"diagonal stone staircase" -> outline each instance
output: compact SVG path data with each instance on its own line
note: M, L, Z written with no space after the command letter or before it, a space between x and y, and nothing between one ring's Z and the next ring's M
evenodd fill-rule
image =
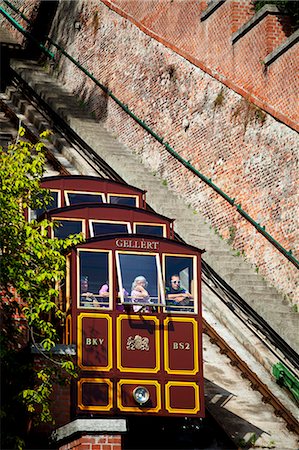
M292 310L290 305L276 289L268 285L266 281L241 257L236 256L232 249L212 231L201 215L195 212L171 191L167 188L159 177L149 172L142 164L137 155L133 153L104 128L102 124L91 118L87 111L80 107L76 98L65 89L63 85L34 62L12 61L11 65L16 73L57 113L62 117L69 126L108 164L128 183L147 191L147 202L156 212L169 217L175 219L175 230L186 242L199 248L205 249L204 259L224 280L228 284L294 349L298 351L299 347L298 319L299 314ZM24 121L28 117L41 132L46 126L42 116L37 117L16 89L8 89L4 99L14 107L21 110L24 116ZM60 149L58 157L70 158L78 173L89 175L96 175L95 171L91 164L81 159L76 160L76 152L62 143L54 142L54 146Z

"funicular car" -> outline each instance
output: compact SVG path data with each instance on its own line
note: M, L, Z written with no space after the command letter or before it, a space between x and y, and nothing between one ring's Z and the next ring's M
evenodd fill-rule
M68 206L89 203L123 205L145 209L146 205L145 200L145 191L132 186L107 179L103 179L98 177L74 175L72 176L58 176L46 177L42 180L41 187L49 190L51 194L52 200L47 207L46 210ZM39 210L29 211L28 216L29 220L39 217L44 211L44 208Z
M82 233L87 238L108 234L112 234L125 233L130 234L134 233L173 238L173 220L147 210L128 206L109 204L100 204L90 203L52 209L43 216L59 225L52 230L53 237L64 238L71 234Z
M68 270L66 286L65 307L67 315L66 344L76 344L80 373L76 391L76 414L97 413L125 414L143 412L164 415L203 416L203 384L201 344L201 301L200 294L201 252L194 248L165 238L142 235L119 234L118 236L104 236L92 238L74 248L68 257ZM180 286L178 294L183 301L175 301L174 294L169 294L172 279Z
M73 417L80 416L146 414L161 416L204 417L202 358L201 283L201 251L174 239L173 220L146 210L145 192L130 186L93 177L51 177L44 180L42 186L49 189L54 201L47 207L48 211L29 211L29 217L45 216L59 224L52 232L54 237L60 238L81 231L87 240L71 250L67 257L66 281L61 293L60 301L66 314L66 323L63 340L65 344L75 344L79 374L72 393Z

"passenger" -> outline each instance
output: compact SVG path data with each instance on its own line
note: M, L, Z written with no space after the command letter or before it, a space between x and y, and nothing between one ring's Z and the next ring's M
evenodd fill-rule
M110 294L109 291L109 285L107 280L101 287L99 290L99 306L105 307L109 307L109 298Z
M180 278L178 274L175 274L171 276L170 281L170 287L166 287L166 301L167 305L179 306L183 306L190 305L190 299L193 299L192 295L185 289L181 287L181 283ZM190 311L189 307L188 309L183 307L182 310L189 311ZM173 310L178 310L181 308L173 308Z
M107 297L108 299L110 295L109 290L109 285L107 280L105 283L105 284L102 285L99 291L99 293L100 299L99 299L102 306L106 307L110 306L107 303ZM124 306L118 303L116 307L117 310L122 311L124 310ZM129 295L127 291L123 288L123 293L124 299L126 302L126 299ZM118 300L120 297L120 292L118 292Z
M148 283L145 277L143 276L137 276L134 280L132 284L131 293L131 299L133 303L143 303L148 304L150 301L150 296L147 290ZM148 312L150 311L150 307L146 307L139 305L133 305L133 308L134 312L145 311L143 312Z
M80 306L91 307L93 307L98 303L94 294L90 292L89 293L89 289L88 276L82 276L80 280L81 286L81 290L80 294L81 294L80 302Z

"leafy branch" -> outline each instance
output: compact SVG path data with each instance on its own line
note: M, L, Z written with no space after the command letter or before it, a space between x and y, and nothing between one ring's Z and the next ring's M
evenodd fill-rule
M0 229L1 281L0 289L1 299L0 307L1 321L0 353L2 366L2 379L9 380L2 399L1 408L4 434L2 448L22 448L28 428L32 422L51 421L50 400L54 383L63 380L67 381L77 373L71 359L58 359L47 353L60 341L60 331L65 314L60 308L57 300L60 286L64 278L65 270L65 253L71 246L83 241L83 235L75 235L63 240L51 238L49 230L54 225L47 220L28 222L27 217L29 208L33 210L47 207L52 199L50 191L39 187L44 172L46 159L44 142L39 142L35 144L19 139L25 135L25 130L20 128L17 141L6 149L0 148L0 165L1 179L0 202L1 220ZM41 349L40 353L46 357L48 362L42 369L35 370L30 352L30 343ZM22 415L23 423L28 423L25 428L19 424L18 415ZM45 132L40 135L43 140L49 138L50 132Z

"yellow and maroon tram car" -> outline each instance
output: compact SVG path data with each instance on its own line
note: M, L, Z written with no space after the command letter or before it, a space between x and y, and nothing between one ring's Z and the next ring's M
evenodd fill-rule
M105 204L99 205L94 203L90 203L52 209L45 214L47 218L59 225L52 230L53 237L64 238L71 234L82 233L87 239L93 237L108 234L113 234L124 233L130 234L134 233L141 234L146 234L155 236L164 237L172 239L174 235L173 228L173 220L147 210L128 206L109 204Z
M60 176L46 177L42 180L41 187L49 190L52 197L52 202L47 206L47 210L69 206L88 203L124 205L132 207L136 207L146 209L145 196L145 191L129 185L116 182L112 180L89 176L83 176L75 175L73 176ZM29 211L29 219L37 218L45 211L41 209L39 210Z
M66 281L61 298L66 317L64 344L75 344L79 376L72 394L73 416L84 417L105 415L124 416L131 414L146 414L166 416L204 417L204 407L202 356L201 271L201 250L175 240L172 220L146 209L145 192L130 186L94 177L69 176L65 177L49 177L42 182L42 186L50 190L54 201L47 207L46 217L60 225L52 230L53 236L59 239L81 231L87 240L73 248L67 257ZM43 211L29 211L29 217L39 216Z
M77 346L77 361L80 373L76 391L76 415L103 414L123 415L143 412L160 415L204 416L201 328L201 290L200 285L201 263L201 252L193 247L165 238L142 235L120 234L116 236L103 236L90 239L74 248L69 256L66 290L67 329L66 342ZM172 276L181 282L181 290L189 293L188 302L179 303L169 299L167 288ZM143 287L148 295L140 296L135 284L138 279L144 282Z

